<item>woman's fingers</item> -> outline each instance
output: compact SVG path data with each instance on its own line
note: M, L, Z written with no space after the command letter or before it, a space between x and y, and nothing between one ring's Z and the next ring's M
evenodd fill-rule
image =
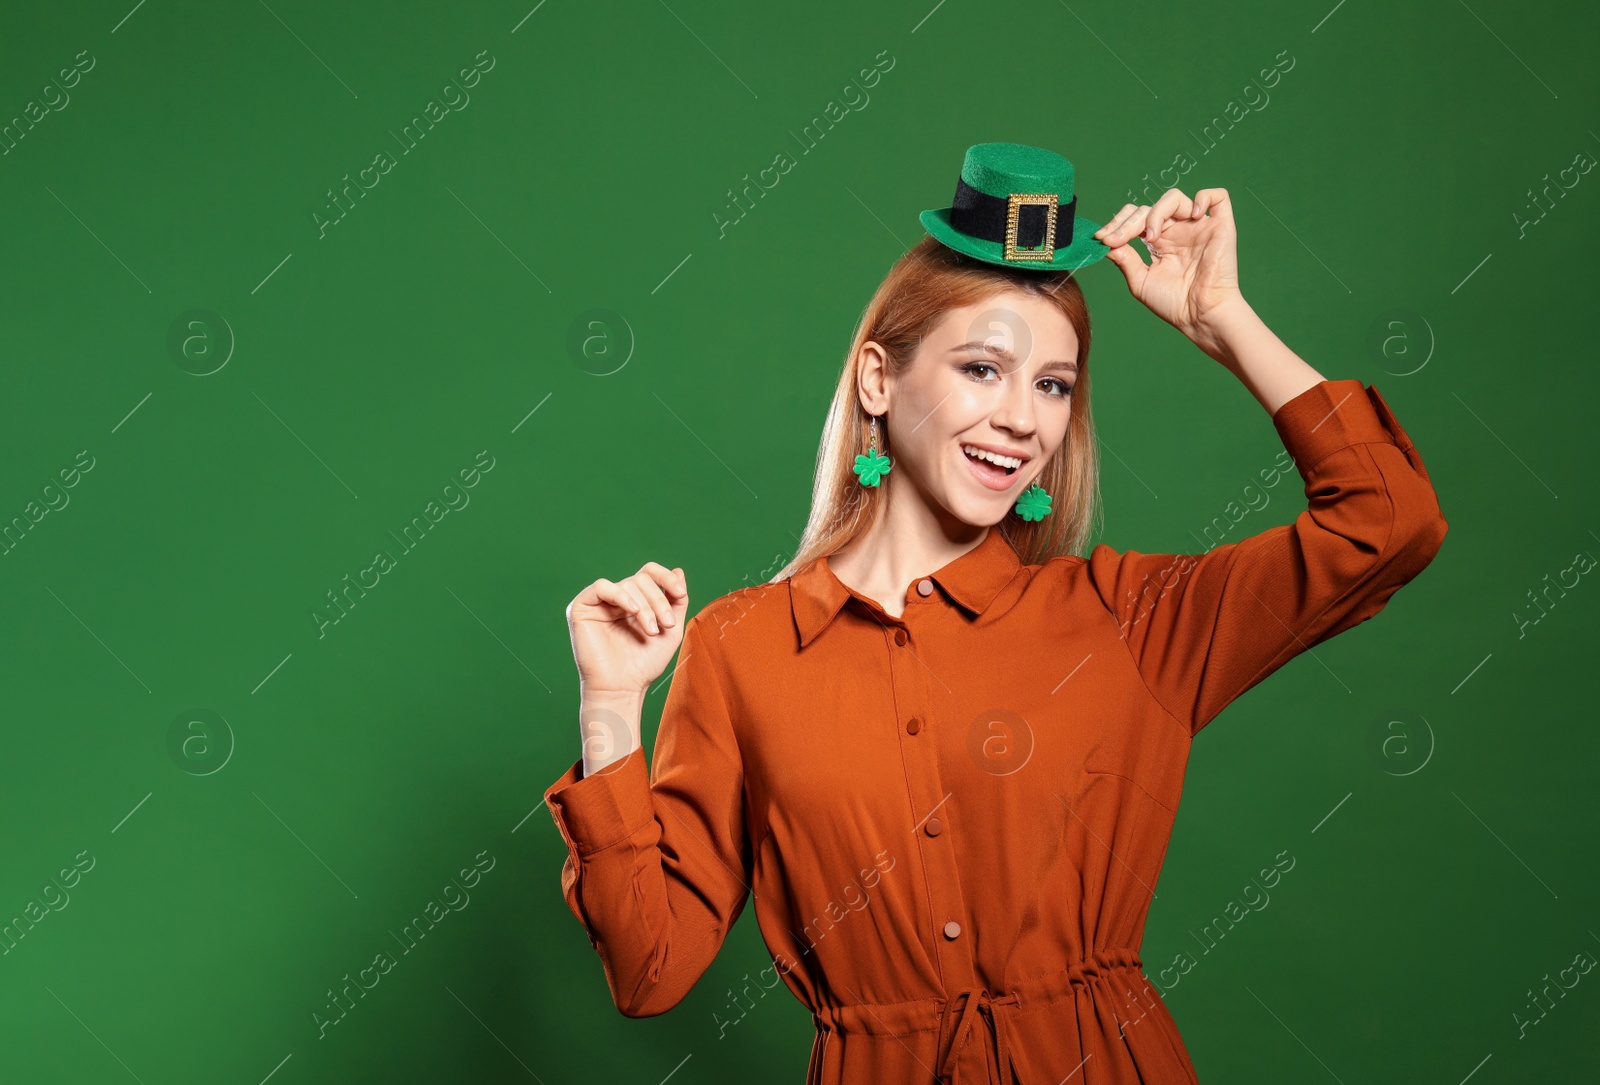
M593 599L585 599L584 602L602 603L626 614L632 612L632 602L618 583L601 577L593 583L588 591Z
M649 575L671 601L675 604L687 598L687 590L686 579L681 568L669 569L658 563L651 561L641 567L640 573Z
M573 609L581 605L611 611L618 611L625 615L631 612L629 600L620 590L616 583L601 577L590 585L572 601L568 608L568 617L569 623L573 621ZM607 620L616 620L608 614Z
M1130 205L1117 215L1113 228L1109 229L1104 240L1109 245L1118 245L1126 242L1142 228L1143 220L1149 209L1148 205Z
M1110 248L1106 258L1116 266L1125 278L1131 291L1137 296L1138 286L1149 266L1132 246L1119 244Z
M629 580L645 599L656 622L657 628L651 628L653 633L662 628L670 628L676 624L672 603L668 600L656 578L658 574L642 570ZM660 575L671 576L666 570L662 569Z
M568 606L568 617L571 622L573 607L578 605L599 606L608 611L608 621L629 620L648 636L659 634L664 628L672 628L679 623L678 608L686 609L688 595L686 579L681 568L670 569L651 561L641 568L640 572L617 583L601 577L595 581Z
M1225 219L1231 227L1233 220L1232 207L1227 191L1221 188L1200 189L1192 200L1181 189L1173 188L1164 192L1154 205L1125 204L1110 221L1094 233L1095 237L1113 248L1143 234L1146 243L1159 237L1163 229L1173 220L1197 220L1208 215Z
M1148 205L1128 205L1114 220L1095 235L1109 247L1114 248L1127 242L1140 233L1144 229L1146 217L1151 209Z
M1157 238L1169 219L1173 217L1189 218L1192 203L1187 195L1177 188L1173 188L1166 191L1151 208L1145 227L1143 236L1147 244Z
M1108 222L1095 232L1093 236L1109 243L1109 237L1131 213L1137 209L1138 205L1130 203L1124 205Z
M659 631L658 623L653 609L635 577L630 577L618 583L618 588L630 602L629 612L636 623L649 635L653 635Z
M1234 221L1231 200L1226 190L1222 188L1204 189L1197 192L1194 203L1195 209L1191 217L1198 218L1207 213L1223 221L1226 226L1232 228Z
M590 592L596 602L606 604L621 614L624 621L631 616L641 629L647 629L643 616L649 612L641 594L626 581L618 583L602 578L591 585ZM654 621L653 614L649 620Z

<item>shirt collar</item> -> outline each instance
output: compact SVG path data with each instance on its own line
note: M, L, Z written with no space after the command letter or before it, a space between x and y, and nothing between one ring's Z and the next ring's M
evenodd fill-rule
M974 616L981 615L1013 578L1021 563L1014 549L997 527L991 526L982 542L932 574L931 578L957 603ZM801 648L805 647L829 624L854 593L837 578L824 556L814 560L791 577L792 610Z

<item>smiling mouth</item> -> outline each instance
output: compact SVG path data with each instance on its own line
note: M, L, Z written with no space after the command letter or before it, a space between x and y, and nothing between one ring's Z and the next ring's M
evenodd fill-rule
M1016 457L1005 457L975 449L970 446L962 445L961 450L975 478L984 486L993 490L1005 490L1011 488L1022 462Z
M962 451L968 458L984 466L990 467L1007 475L1012 475L1018 470L1022 461L1015 457L1007 457L981 450L969 445L961 445Z

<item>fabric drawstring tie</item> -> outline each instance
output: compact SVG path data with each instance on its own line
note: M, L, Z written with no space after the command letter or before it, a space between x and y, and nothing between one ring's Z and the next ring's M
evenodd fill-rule
M972 1031L978 1023L980 1009L985 1010L994 1024L1001 1085L1014 1085L1015 1081L1009 1057L1007 1011L1018 1003L1019 997L1015 994L999 997L993 997L986 988L966 988L946 1003L941 1014L940 1035L945 1035L949 1030L950 1016L957 1000L962 1000L963 1004L939 1067L938 1075L941 1085L960 1085L956 1076L958 1055L971 1038Z

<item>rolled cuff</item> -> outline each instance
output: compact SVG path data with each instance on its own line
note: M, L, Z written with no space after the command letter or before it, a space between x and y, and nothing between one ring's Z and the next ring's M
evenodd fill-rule
M1342 448L1361 443L1389 443L1407 450L1412 444L1375 387L1365 387L1356 378L1321 381L1283 404L1271 417L1280 438L1302 472L1308 471L1328 455Z
M623 841L654 820L655 815L646 756L641 745L620 761L594 776L583 776L583 758L578 759L544 793L545 802L562 837L577 855L586 856Z

